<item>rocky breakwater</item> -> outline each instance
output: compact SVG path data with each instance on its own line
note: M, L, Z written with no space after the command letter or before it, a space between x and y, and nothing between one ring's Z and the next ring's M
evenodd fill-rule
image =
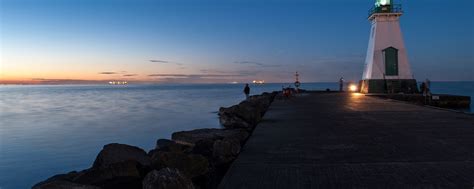
M230 165L240 152L242 147L274 99L277 92L252 96L237 105L226 108L220 108L219 113L220 122L224 128L220 129L201 129L176 132L172 134L171 140L165 139L157 140L155 148L147 152L140 148L124 144L111 143L104 146L89 169L56 175L33 186L33 189L133 189L173 189L216 188Z

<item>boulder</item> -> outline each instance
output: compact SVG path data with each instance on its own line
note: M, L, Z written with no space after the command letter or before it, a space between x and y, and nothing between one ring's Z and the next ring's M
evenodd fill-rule
M221 107L219 110L219 120L222 125L227 128L244 128L250 130L261 120L264 114L267 110L271 104L271 103L276 95L276 93L264 93L261 95L256 95L252 96L238 104L227 108Z
M101 188L96 186L79 184L68 181L62 180L55 180L47 182L46 182L33 186L32 189L101 189Z
M103 189L112 188L116 189L123 188L141 188L141 181L146 172L146 171L139 162L131 160L105 165L98 167L92 168L82 171L77 174L72 181L76 183L93 185L102 187Z
M188 152L191 151L191 146L189 145L182 144L172 140L164 139L159 139L157 141L155 149L157 150L164 151L184 152Z
M47 180L40 182L36 184L31 188L36 189L57 189L68 188L87 189L94 189L99 187L94 186L75 183L73 181L74 179L79 173L75 171L69 173L65 174L59 174L49 178Z
M205 140L213 140L211 141L227 138L231 138L236 140L242 143L246 140L249 135L249 134L246 130L242 129L196 129L196 130L176 132L172 134L172 139L177 142L179 143L188 144L194 146L198 141Z
M271 94L270 96L267 92L265 95L261 95L251 96L248 100L241 102L244 103L251 103L248 105L250 105L256 108L262 113L264 113L268 108L271 104L272 100Z
M161 149L167 147L172 144L175 143L174 141L166 139L158 139L156 143L155 149Z
M209 159L212 159L213 153L213 147L215 140L216 139L203 139L205 140L200 140L197 142L195 144L192 150L192 153L197 154L203 155L205 157ZM209 162L212 163L212 162L213 161Z
M168 167L171 168L175 168L179 170L189 178L193 178L199 176L204 175L208 172L209 162L204 156L195 154L188 154L180 152L173 152L159 151L154 153L152 157L152 167L157 170Z
M150 158L144 150L140 148L133 146L122 144L113 143L105 145L96 158L93 164L93 168L103 167L107 167L108 165L129 160L132 160L137 162L144 166L149 166L151 163Z
M148 173L144 179L142 183L143 185L143 189L194 189L194 188L193 184L190 179L186 178L178 169L163 168L158 171L154 170Z
M213 145L213 157L216 162L215 163L217 164L228 163L233 161L237 157L240 152L241 148L239 141L232 139L225 139L221 140L216 140Z
M238 106L235 106L227 108L221 107L219 110L219 120L220 124L226 128L241 128L245 129L250 130L253 128L253 125L249 123L240 117L235 113Z

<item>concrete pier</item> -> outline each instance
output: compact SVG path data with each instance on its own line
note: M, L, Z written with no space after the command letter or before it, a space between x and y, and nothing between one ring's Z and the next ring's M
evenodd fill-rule
M474 188L474 116L430 108L373 97L347 93L310 93L287 100L276 100L272 105L262 121L257 127L219 186L222 189L300 188Z

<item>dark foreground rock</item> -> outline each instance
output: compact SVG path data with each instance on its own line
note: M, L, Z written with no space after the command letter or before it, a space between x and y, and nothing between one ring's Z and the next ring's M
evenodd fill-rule
M221 107L219 110L219 120L222 125L227 128L241 128L249 130L252 130L262 118L264 114L269 107L271 103L274 99L277 93L264 93L261 95L255 95L250 97L247 100L243 101L237 105L232 106L227 108Z
M43 184L38 184L34 186L33 185L33 189L101 189L100 187L88 185L79 184L68 181L60 180L54 180L56 181L47 182Z
M178 169L162 168L164 169L158 170L160 171L154 170L150 172L149 172L143 180L143 189L194 189L194 186L191 180L182 175Z
M196 130L176 132L172 134L172 140L176 141L176 142L190 145L194 146L197 142L205 140L209 140L213 141L222 139L227 138L231 138L243 143L247 138L249 134L246 130L242 129L196 129Z
M104 189L109 188L141 188L141 181L143 177L147 171L139 162L131 160L126 161L107 165L102 167L92 168L82 171L73 179L74 182L84 184L99 186Z
M207 159L201 155L193 154L188 154L180 152L175 152L157 151L152 157L152 167L157 170L168 167L171 168L175 168L179 170L184 174L190 178L199 177L197 176L205 175L208 171L209 163Z
M105 167L111 164L122 162L129 160L133 160L138 162L144 166L149 166L151 163L150 159L147 154L144 150L137 147L132 146L124 144L113 143L105 145L96 158L93 165L94 168L101 167Z

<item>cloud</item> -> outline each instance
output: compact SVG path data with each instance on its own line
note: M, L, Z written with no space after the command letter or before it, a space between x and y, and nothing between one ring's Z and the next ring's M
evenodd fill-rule
M122 76L126 77L131 77L139 75L137 74L126 74Z
M263 63L251 61L236 61L233 63L240 64L248 64L261 66L265 65Z
M200 72L206 74L213 74L230 75L247 76L254 76L261 72L260 70L245 70L229 71L213 69L201 69Z
M217 74L215 73L222 74L228 74L232 72L227 71L212 69L201 69L200 72L203 73L208 74L212 73Z
M159 63L169 63L169 61L161 60L150 60L150 62Z
M183 64L178 62L163 60L159 60L153 59L148 61L155 63L168 64L174 64L182 66Z
M236 61L233 63L237 64L248 65L252 65L262 67L280 67L281 65L266 64L264 63L253 61Z
M104 84L107 82L100 80L89 80L71 79L57 79L39 78L31 78L31 81L27 81L19 82L17 83L36 84L53 84L51 85L60 84Z
M149 77L154 77L173 78L211 78L217 78L234 77L239 77L243 75L233 74L150 74Z
M99 74L105 75L109 75L118 74L120 73L114 72L99 72Z
M166 83L226 83L238 80L239 81L243 79L241 75L237 74L149 74L151 75L147 75L153 79L153 80Z

